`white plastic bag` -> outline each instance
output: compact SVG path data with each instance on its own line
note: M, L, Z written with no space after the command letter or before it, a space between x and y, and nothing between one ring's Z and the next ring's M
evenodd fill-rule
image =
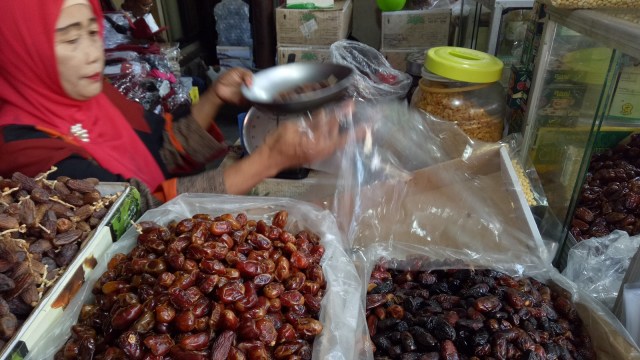
M581 241L569 250L567 265L562 275L573 281L583 290L602 302L607 308L612 309L617 297L621 284L631 260L640 245L640 236L631 237L624 231L617 230L606 236Z
M412 79L410 75L392 68L390 64L379 51L365 44L356 41L348 40L340 40L335 42L331 45L330 50L333 62L349 66L355 70L353 84L350 89L350 94L357 99L368 101L383 102L390 100L404 99L412 83Z
M146 212L138 221L152 221L165 225L172 220L184 219L198 213L220 214L227 213L235 214L242 212L246 213L249 219L269 219L279 210L287 210L289 214L288 229L295 230L309 229L319 235L326 250L321 263L327 282L327 291L322 301L322 307L319 317L324 327L323 332L313 342L313 359L353 359L360 358L361 347L354 346L362 341L366 332L364 323L363 310L359 301L360 281L352 261L342 248L335 221L330 213L310 204L289 199L256 197L245 197L205 194L183 194L160 207ZM117 253L127 253L135 246L137 235L132 226L111 249L97 260L97 266L68 307L61 320L55 327L49 337L40 342L40 346L29 353L26 359L50 359L64 344L70 335L70 327L77 322L82 305L93 300L91 291L95 282L105 272L108 261Z

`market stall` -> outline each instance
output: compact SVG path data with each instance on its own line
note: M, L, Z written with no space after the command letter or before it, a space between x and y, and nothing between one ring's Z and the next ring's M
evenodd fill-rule
M239 90L250 106L238 117L239 137L219 166L224 170L257 152L276 128L293 124L313 142L324 140L314 133L314 119L333 119L343 144L326 159L283 171L259 183L245 196L184 192L142 213L142 199L135 182L114 183L56 175L56 169L31 177L19 172L0 175L0 359L475 359L640 359L633 319L624 316L621 287L632 300L640 267L640 238L640 135L636 135L640 52L640 29L628 10L567 10L566 0L535 2L477 2L494 10L494 22L513 9L527 9L529 15L504 21L520 22L529 32L515 41L522 51L507 62L500 59L500 23L491 24L490 52L433 43L388 47L412 41L410 26L391 25L400 15L419 21L451 16L452 7L420 9L385 14L381 50L347 38L353 11L351 1L338 1L330 9L281 7L275 11L280 65L259 71ZM117 31L110 36L105 74L123 93L153 112L170 114L191 103L186 84L180 81L177 46L132 45ZM392 64L385 50L406 51L405 69ZM306 51L323 52L323 59L299 56Z

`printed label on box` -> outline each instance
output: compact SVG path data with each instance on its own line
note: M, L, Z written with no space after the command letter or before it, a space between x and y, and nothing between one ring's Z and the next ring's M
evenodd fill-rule
M557 118L566 117L575 117L579 116L586 90L586 86L576 85L552 85L546 87L543 91L540 100L540 104L537 113L539 115Z
M447 45L449 36L449 29L451 14L451 9L435 9L433 10L418 10L387 12L383 12L382 17L382 39L381 48L388 50L396 49L417 48L425 48L437 46Z
M114 241L117 241L126 231L130 227L132 222L138 219L141 215L141 201L140 194L135 187L131 187L129 192L123 200L122 204L111 220L109 225Z
M313 45L326 46L330 45L336 41L346 38L350 31L351 25L351 18L353 5L351 0L345 1L336 1L334 9L320 10L311 10L289 9L282 7L276 8L276 34L278 46L288 46Z
M612 103L609 115L614 118L635 119L640 119L640 67L627 67L622 70L616 91Z
M290 55L295 55L295 62L299 62L322 63L331 61L330 47L278 47L278 59L277 57L278 64L286 64Z
M300 29L304 37L308 39L311 38L312 34L318 29L318 25L314 17L312 20L305 22L302 26L301 24Z

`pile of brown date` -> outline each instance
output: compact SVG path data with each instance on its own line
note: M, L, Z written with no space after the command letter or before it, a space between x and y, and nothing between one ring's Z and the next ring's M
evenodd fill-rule
M78 252L83 242L89 239L91 231L96 228L107 213L109 208L118 196L103 196L96 188L99 182L96 178L82 179L71 179L67 177L59 177L54 180L46 180L47 173L33 178L17 172L8 178L0 178L0 348L11 338L37 305L45 293L62 274Z
M640 234L640 134L633 134L627 144L621 144L600 154L596 154L592 156L584 184L581 188L572 220L570 232L578 241L594 237L603 237L615 230L621 230L626 232L631 236Z
M245 214L212 216L201 213L164 227L152 222L140 222L137 245L128 255L118 254L108 263L108 269L94 286L95 304L83 306L78 323L72 327L72 336L56 355L56 359L269 359L311 359L313 339L322 332L323 326L318 320L321 300L326 289L326 283L320 262L325 250L316 234L303 230L294 235L285 229L288 219L288 211L279 211L274 215L271 226L262 220L248 220Z
M517 279L498 271L464 269L464 264L445 264L432 261L422 256L414 256L405 260L383 259L377 263L371 275L366 302L367 325L375 348L375 360L398 359L406 360L509 359L543 360L550 359L576 359L591 360L596 358L590 338L579 317L570 295L560 288L552 290L546 285L531 278ZM443 266L449 268L459 266L459 269L434 270Z

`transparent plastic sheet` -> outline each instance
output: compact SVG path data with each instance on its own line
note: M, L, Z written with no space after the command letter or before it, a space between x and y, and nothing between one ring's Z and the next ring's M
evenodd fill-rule
M168 74L172 74L172 67L170 63L168 58L162 54L147 54L143 56L143 60L147 62L151 67L151 69L156 69L164 73Z
M169 43L167 44L161 44L161 53L167 60L171 71L175 76L179 77L181 74L180 61L182 57L181 51L179 47L179 43Z
M161 104L162 100L156 85L158 79L152 79L134 75L132 74L126 74L126 75L114 77L109 77L113 86L117 88L123 95L129 99L137 102L141 104L145 110L153 111L156 112L157 107Z
M132 42L133 38L130 36L128 31L124 34L119 33L110 22L106 19L104 19L104 49L111 49L123 44L127 44ZM127 16L124 12L111 12L104 15L106 18L107 16L117 24L116 26L122 29L129 29L130 25Z
M408 0L405 5L404 10L421 10L442 9L442 8L446 9L451 7L451 0Z
M483 147L484 143L474 142L452 122L442 121L428 114L406 106L405 102L393 101L381 104L356 101L351 111L342 111L344 104L325 107L325 111L333 111L333 115L339 118L343 131L349 134L346 146L332 157L319 163L311 164L310 168L344 176L348 174L342 171L349 168L351 164L367 164L358 168L359 172L351 174L357 177L349 180L349 185L354 182L363 183L378 181L389 177L394 178L397 174L415 170L463 156L471 152L472 148ZM356 138L355 129L366 134L365 138Z
M191 99L189 91L190 91L190 87L185 86L182 82L183 81L179 81L170 85L173 93L173 94L164 101L169 112L174 112L179 106L191 104Z
M335 215L349 247L365 246L376 239L385 242L402 241L428 245L433 249L443 246L450 250L449 241L457 242L459 238L470 238L466 242L457 244L459 252L491 264L512 264L515 260L524 267L538 263L547 256L506 149L504 145L470 141L454 124L438 120L421 112L396 103L356 106L354 127L365 127L365 139L350 138L340 155L341 159L336 194L324 203ZM491 259L482 255L487 253L486 243L480 247L473 239L484 236L492 241L496 254ZM411 229L409 233L401 232L402 236L396 236L396 229ZM508 251L501 250L506 240L511 246Z
M564 277L553 267L540 263L523 270L518 264L495 266L476 266L477 258L462 255L455 249L448 253L445 248L436 250L428 246L417 246L413 244L395 242L391 245L380 243L361 248L354 253L354 260L363 282L361 290L362 301L365 302L368 285L374 267L382 258L403 260L418 256L425 256L435 260L432 267L425 267L421 270L462 269L488 269L497 270L515 277L530 277L548 285L554 291L563 290L568 291L571 295L577 311L592 340L598 359L640 359L640 352L627 331L611 312L587 293L582 291L573 283Z
M606 236L588 239L580 242L570 249L566 267L562 274L574 282L583 290L604 304L607 308L612 309L617 297L622 282L631 260L640 245L640 236L631 237L624 231L617 230Z
M133 51L109 51L105 53L105 59L107 62L114 61L133 61L140 60L140 56L137 52Z
M223 0L214 7L214 16L216 20L216 29L218 36L217 44L221 46L245 46L252 47L253 43L251 30L249 5L241 0Z
M217 215L227 213L236 214L244 211L250 219L261 219L270 220L277 211L284 209L289 213L287 228L293 230L309 229L319 235L326 250L321 263L327 282L327 291L322 301L322 307L319 317L324 327L323 331L315 340L313 346L313 359L360 359L361 343L365 337L364 312L359 300L359 294L361 283L353 263L341 246L340 234L337 230L335 220L330 213L310 204L290 199L206 194L183 194L158 208L146 212L138 221L152 221L165 226L170 220L180 220L198 213L207 213ZM64 344L69 337L71 326L76 323L83 304L94 301L91 291L94 284L105 271L108 261L116 254L130 252L135 245L137 237L136 229L132 226L111 249L97 260L97 266L67 308L60 322L58 322L48 338L41 342L39 347L31 350L26 359L50 359Z
M409 74L393 69L389 63L379 51L365 44L350 40L340 40L335 42L331 45L330 50L333 62L352 67L355 71L353 84L350 89L350 95L357 99L361 99L367 101L387 101L391 99L401 99L405 97L412 83L412 79Z

